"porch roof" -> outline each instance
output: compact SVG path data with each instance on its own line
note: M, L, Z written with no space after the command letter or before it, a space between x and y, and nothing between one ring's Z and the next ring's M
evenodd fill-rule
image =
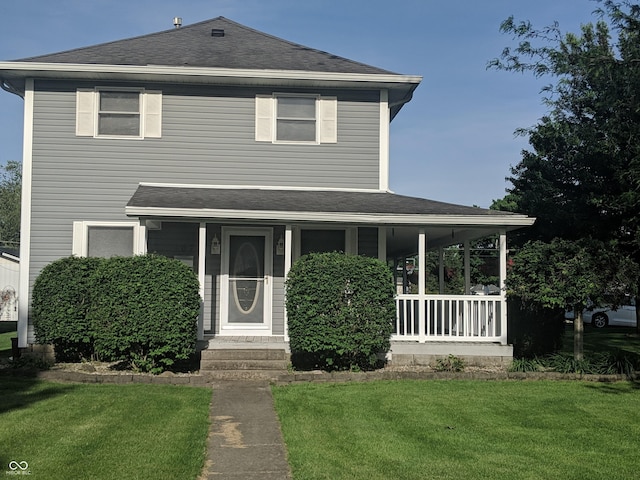
M343 223L400 226L485 227L503 228L509 230L531 225L535 219L524 215L459 205L375 190L356 190L212 186L149 184L140 184L125 208L126 215L144 217L175 217L218 219L267 222L296 222Z

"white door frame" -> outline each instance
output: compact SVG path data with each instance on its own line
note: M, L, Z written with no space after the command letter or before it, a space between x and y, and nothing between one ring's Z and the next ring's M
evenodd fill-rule
M220 319L221 323L219 335L224 336L263 335L268 336L272 335L272 311L273 257L273 228L245 227L227 227L223 226L221 234L222 238L221 247L222 256L221 261ZM264 320L262 324L228 324L229 308L228 302L229 296L229 271L230 237L235 235L256 236L264 236L265 240L264 265L264 306Z

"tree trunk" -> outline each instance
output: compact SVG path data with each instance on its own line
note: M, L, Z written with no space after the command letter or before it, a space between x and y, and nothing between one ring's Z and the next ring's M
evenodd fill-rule
M640 336L640 305L638 305L638 304L640 300L640 296L636 296L635 300L636 304L635 312L636 324L636 334Z
M574 359L577 361L581 361L584 359L583 344L584 323L583 322L583 309L574 309L575 314L574 319Z

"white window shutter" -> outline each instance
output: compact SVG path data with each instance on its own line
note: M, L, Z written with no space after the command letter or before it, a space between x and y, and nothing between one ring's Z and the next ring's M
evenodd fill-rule
M319 112L320 126L320 143L337 143L337 97L321 97L319 102L320 106Z
M96 117L95 106L95 97L96 93L94 89L77 89L76 96L76 136L89 136L93 137L95 132L95 125Z
M84 248L85 238L85 227L83 221L73 221L73 226L72 255L81 257L82 256L86 256L86 249Z
M273 141L274 98L270 95L256 95L255 122L255 141Z
M162 133L162 92L149 90L144 92L144 124L144 137L156 138L160 138Z

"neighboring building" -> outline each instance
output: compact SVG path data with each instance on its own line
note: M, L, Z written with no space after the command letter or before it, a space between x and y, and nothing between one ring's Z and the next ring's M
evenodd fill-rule
M155 252L187 262L199 276L204 307L198 334L202 340L232 336L274 336L287 339L284 282L291 263L306 252L328 250L367 255L404 266L404 257L417 255L418 293L397 295L398 315L394 340L414 347L437 349L442 342L471 354L481 344L498 356L508 356L505 296L425 295L424 252L492 234L499 235L501 280L506 276L506 231L532 224L533 220L524 216L398 195L389 191L389 125L419 85L422 77L397 74L286 41L220 17L199 23L145 36L0 64L3 89L24 97L25 109L19 346L36 341L28 317L29 290L41 269L53 260L70 255L112 256Z
M16 250L0 247L0 321L18 321L18 302L19 272L20 265L19 256L19 252Z

